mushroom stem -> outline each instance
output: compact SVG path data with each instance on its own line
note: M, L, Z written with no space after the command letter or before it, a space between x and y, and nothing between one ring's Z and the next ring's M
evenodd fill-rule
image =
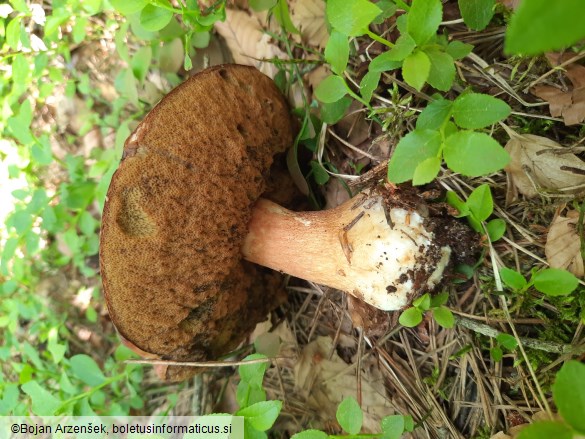
M450 258L451 250L449 246L438 244L433 233L425 227L425 219L418 212L400 207L389 207L383 195L374 191L365 191L334 209L318 212L293 212L265 199L260 199L255 205L242 251L246 260L304 279L345 291L383 310L396 310L405 307L412 299L424 291L432 289L439 281Z

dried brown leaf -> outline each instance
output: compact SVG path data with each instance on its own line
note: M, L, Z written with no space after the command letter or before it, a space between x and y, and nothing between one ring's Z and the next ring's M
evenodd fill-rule
M580 277L584 275L584 265L580 250L580 238L576 230L579 213L575 210L567 212L566 216L558 215L554 218L549 230L545 247L545 252L547 260L552 268L566 269L575 275Z
M564 153L562 146L547 138L530 134L520 135L510 131L511 138L505 147L511 157L510 163L505 169L518 191L528 197L536 197L538 189L568 193L578 192L585 183L585 163L572 153Z
M215 29L225 40L235 62L239 64L254 66L272 79L278 71L274 63L262 60L269 60L275 58L285 59L286 55L272 42L270 36L263 32L263 28L256 17L244 11L231 9L226 9L226 20L223 22L215 22Z
M324 48L328 40L329 36L325 22L325 2L322 0L296 0L290 5L291 19L293 23L301 33L301 37L304 42L310 45Z
M562 116L566 125L573 125L581 123L585 120L585 67L577 64L572 64L566 67L566 75L573 85L570 90L564 91L556 87L545 85L538 85L532 88L531 92L538 97L548 102L551 115L554 117L558 117ZM555 58L548 57L555 65Z

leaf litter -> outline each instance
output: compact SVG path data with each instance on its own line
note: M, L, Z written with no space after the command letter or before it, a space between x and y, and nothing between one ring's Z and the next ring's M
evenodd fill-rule
M570 63L566 68L564 73L573 86L565 89L550 85L536 85L530 90L533 94L548 102L551 116L558 117L562 116L566 125L573 125L581 123L585 120L585 66L575 63ZM547 56L553 67L557 66L562 62L566 60L572 56L568 54L561 55L554 53Z
M583 192L585 188L585 163L576 155L556 142L545 137L529 134L519 134L507 128L510 139L505 147L512 159L505 169L511 181L508 191L516 190L520 193L529 198L545 193L553 193L567 195ZM509 195L508 200L514 195Z
M579 218L579 212L574 210L569 210L565 215L557 214L554 219L549 229L545 246L545 252L547 260L552 268L566 269L578 277L582 277L585 273L583 259L581 252L581 239L577 231L577 226Z

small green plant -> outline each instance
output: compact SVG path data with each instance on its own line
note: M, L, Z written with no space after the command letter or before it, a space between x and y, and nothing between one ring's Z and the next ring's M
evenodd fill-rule
M466 217L472 228L479 233L487 233L491 242L499 240L504 234L506 230L506 224L501 218L493 219L486 223L484 222L492 215L493 209L493 200L490 188L488 184L482 184L473 190L466 201L461 200L455 192L449 191L447 194L447 202L459 211L458 217Z
M264 375L268 367L268 362L239 365L240 382L237 387L236 398L239 405L239 409L234 415L244 417L244 438L260 439L267 438L266 431L271 428L280 413L282 406L282 401L274 400L266 400L266 393L263 388L263 381ZM266 359L266 356L259 354L253 354L246 357L243 361L250 360Z
M451 89L455 76L455 60L465 57L473 47L457 41L448 42L446 36L436 34L442 19L442 6L440 0L414 0L410 6L401 1L396 3L407 12L395 19L401 36L393 44L370 30L368 26L396 13L397 6L390 2L372 3L366 0L329 0L327 4L327 17L332 29L324 54L325 60L330 64L333 74L323 80L315 90L316 97L323 103L322 116L330 124L342 117L350 102L348 95L367 107L374 120L378 120L369 103L379 83L382 73L400 68L405 82L419 91L426 82L437 90L446 92ZM388 166L388 178L391 182L400 183L411 180L415 186L429 183L438 175L442 161L452 170L466 176L479 176L501 170L509 161L508 153L488 134L476 131L503 120L512 111L505 102L491 96L477 93L464 93L453 101L438 97L423 110L417 121L416 129L403 137L397 146ZM359 92L354 92L344 77L348 62L350 38L366 35L390 48L372 60L367 73L360 81ZM467 20L480 27L487 25L493 14L491 4L471 5L464 1Z
M507 117L510 113L510 108L505 102L488 95L476 93L465 93L453 101L445 99L436 99L424 109L417 120L416 129L402 138L398 144L388 166L388 179L396 184L411 180L415 186L429 183L437 176L443 158L450 169L463 175L473 177L488 174L501 169L509 162L509 156L499 143L487 134L476 130L493 124Z
M553 397L559 413L562 417L562 420L554 421L542 421L536 422L523 429L518 436L518 439L546 439L550 438L561 439L572 439L585 434L585 396L585 364L575 361L567 361L558 372L552 389Z
M319 430L310 429L293 435L291 439L359 439L364 438L398 439L406 432L412 432L414 429L414 423L411 416L395 415L385 417L381 422L381 433L365 434L360 434L363 421L363 413L357 401L352 397L347 397L339 405L336 414L336 420L347 435L331 435Z
M174 48L170 45L175 39L180 38L184 52L184 67L186 71L192 68L191 56L194 48L203 48L207 46L210 36L210 32L215 22L225 20L225 0L216 1L210 6L202 9L196 0L187 0L183 2L179 2L180 8L173 7L168 0L111 0L112 6L119 12L128 18L133 31L140 38L147 40L156 40L157 45L159 41L154 37L158 32L160 40L166 43L161 54L163 57ZM118 51L122 59L132 64L133 68L144 69L144 74L148 68L152 54L152 48L148 45L138 52L139 59L128 59L126 49L120 44ZM176 20L175 15L181 16L181 24ZM123 32L118 37L121 42L124 37Z
M445 306L448 300L449 296L448 292L443 292L432 297L427 293L418 298L413 301L412 307L407 309L402 312L399 318L399 323L404 326L409 327L414 327L421 323L424 315L427 311L431 312L436 322L441 326L445 328L452 328L456 322L450 309Z
M548 296L565 296L570 294L577 288L579 281L573 274L565 270L553 268L547 268L539 270L535 269L531 270L530 276L530 280L527 281L523 275L514 270L505 267L500 269L500 276L505 285L517 294L522 294L532 287L538 291Z
M518 347L518 343L516 339L510 334L500 333L495 338L495 342L490 350L490 354L492 358L496 361L501 361L503 357L504 351L508 351L512 352Z

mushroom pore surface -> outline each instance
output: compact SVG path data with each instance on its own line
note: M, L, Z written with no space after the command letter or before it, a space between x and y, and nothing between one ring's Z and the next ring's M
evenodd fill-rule
M274 287L253 276L257 269L241 260L242 241L246 235L251 207L265 188L265 182L274 154L285 150L292 142L292 132L287 105L273 82L254 68L235 65L225 65L211 68L199 73L172 91L145 117L125 143L122 160L112 179L104 208L100 241L100 265L106 299L111 317L121 336L140 350L162 359L197 361L216 358L234 348L244 335L263 319L274 303L262 289Z

